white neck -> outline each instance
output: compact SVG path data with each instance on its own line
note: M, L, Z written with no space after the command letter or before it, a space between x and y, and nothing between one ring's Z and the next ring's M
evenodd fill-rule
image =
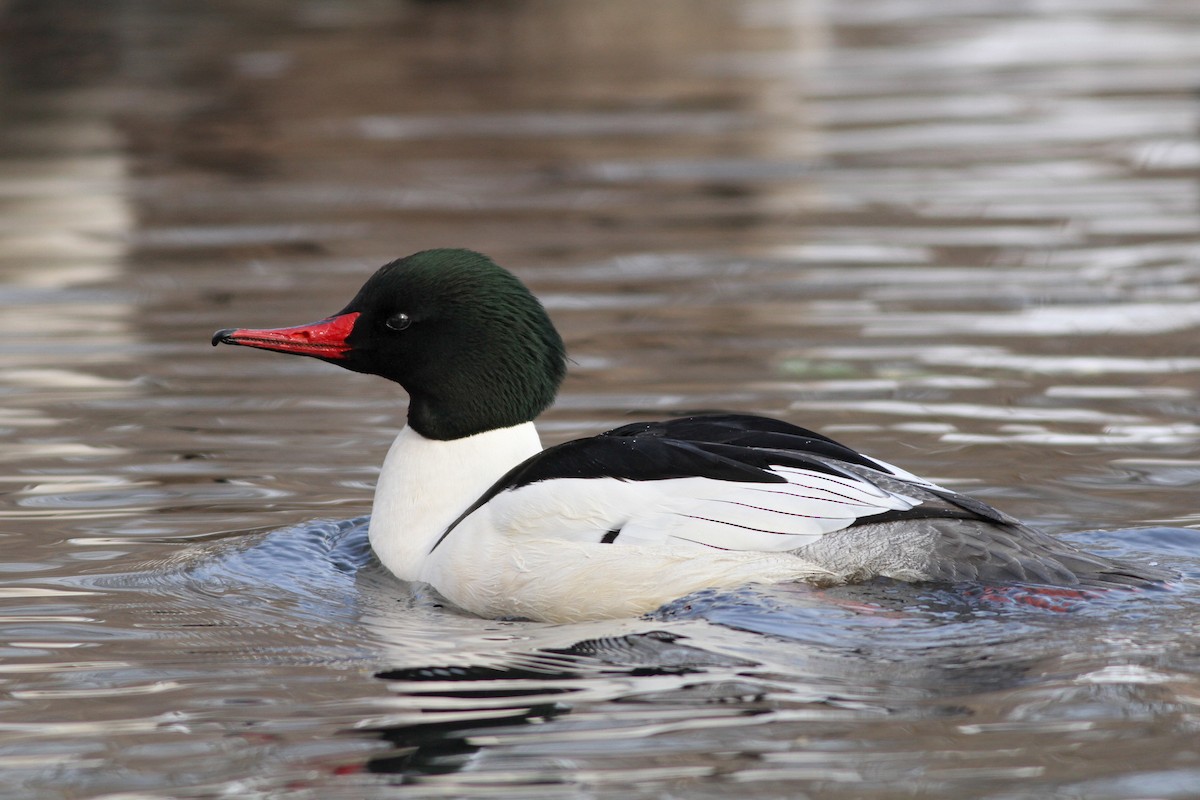
M370 544L382 563L400 579L412 581L420 580L421 569L431 549L449 525L507 471L542 448L532 421L455 440L429 440L407 426L400 431L386 457L378 480L369 528Z

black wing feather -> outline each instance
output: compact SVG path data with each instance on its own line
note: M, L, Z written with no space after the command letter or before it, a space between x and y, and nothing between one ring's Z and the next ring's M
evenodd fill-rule
M661 421L631 423L603 433L600 437L615 437L658 438L810 454L858 465L891 474L887 467L824 435L774 418L740 414L714 414L692 416Z
M865 516L830 537L874 536L875 531L894 523L931 525L939 534L928 564L929 579L1011 581L1106 587L1161 581L1171 578L1171 572L1107 559L1086 553L1032 528L979 500L924 482L917 482L821 434L772 418L733 414L714 414L624 425L593 437L567 442L534 455L505 474L447 529L434 548L466 517L504 491L552 479L570 478L645 481L695 477L731 482L786 483L785 477L768 470L775 466L791 467L867 482L886 492L907 495L920 503L914 508ZM601 542L612 542L621 532L616 528L603 536Z
M775 419L748 415L720 414L625 425L596 436L569 441L535 454L505 474L454 521L431 548L431 553L460 522L502 492L546 480L570 478L645 481L700 477L719 481L781 484L788 479L769 470L773 466L792 467L860 481L865 476L837 464L843 462L895 478L886 468L827 437Z
M566 442L535 454L505 474L452 523L431 550L435 549L461 521L501 493L546 480L574 478L579 479L656 480L691 477L703 477L723 481L762 483L786 483L786 478L765 470L768 465L762 458L747 460L736 456L754 452L747 449L653 437L628 436L612 437L602 435Z

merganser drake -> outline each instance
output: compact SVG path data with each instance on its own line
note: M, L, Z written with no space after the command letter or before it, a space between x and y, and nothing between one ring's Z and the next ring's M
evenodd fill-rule
M389 450L379 476L369 528L369 541L383 565L402 580L428 583L453 604L483 617L570 621L639 615L700 589L789 581L828 586L882 576L905 581L1024 583L1101 588L1136 586L1168 578L1166 572L1087 554L973 498L939 486L808 430L775 419L739 414L707 415L633 424L543 450L532 421L553 401L565 372L565 346L542 305L516 277L483 255L458 248L422 251L380 267L342 311L314 323L286 329L220 329L211 341L309 356L358 372L378 375L400 384L409 394L408 421Z

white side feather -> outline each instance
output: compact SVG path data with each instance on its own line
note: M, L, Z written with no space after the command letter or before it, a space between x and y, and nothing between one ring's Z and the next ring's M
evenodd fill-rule
M859 519L892 510L905 511L919 504L920 500L884 489L864 479L785 467L773 467L771 471L787 479L787 483L732 482L700 477L639 481L600 478L547 480L502 492L471 516L483 515L489 528L511 539L544 538L598 544L607 533L615 532L615 542L647 546L704 547L738 551L788 552L813 543L824 534L847 527Z

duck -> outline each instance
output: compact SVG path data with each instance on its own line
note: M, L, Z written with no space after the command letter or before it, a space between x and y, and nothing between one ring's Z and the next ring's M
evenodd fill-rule
M968 495L951 490L787 421L742 413L713 413L629 424L543 449L534 421L554 401L568 365L563 341L542 304L515 275L479 252L450 248L419 251L378 268L341 311L309 324L282 328L217 330L211 342L309 357L398 383L408 395L407 417L380 469L369 522L369 543L382 565L402 581L428 585L457 608L485 618L567 622L640 616L697 591L791 582L827 587L882 578L910 582L1014 584L1101 589L1140 587L1167 581L1168 573L1154 566L1128 563L1085 552Z

